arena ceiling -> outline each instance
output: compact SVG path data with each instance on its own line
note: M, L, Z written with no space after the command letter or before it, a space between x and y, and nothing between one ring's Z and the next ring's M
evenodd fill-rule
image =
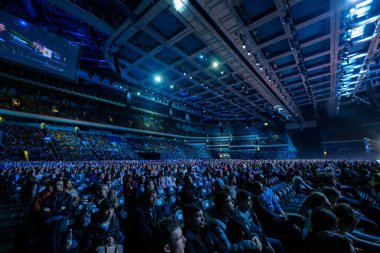
M380 1L374 0L140 0L20 0L16 1L0 1L1 9L41 26L70 40L80 43L82 48L78 77L81 84L91 84L102 82L113 88L130 89L135 97L144 96L161 103L172 101L174 105L196 113L212 116L221 121L241 118L272 122L281 121L301 122L321 117L336 115L342 107L356 103L377 105L375 96L367 95L378 90L380 48L379 23Z

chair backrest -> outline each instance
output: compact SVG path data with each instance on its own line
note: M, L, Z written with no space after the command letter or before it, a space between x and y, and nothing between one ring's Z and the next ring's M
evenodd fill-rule
M174 187L170 187L169 190L169 195L175 195L176 192Z
M211 201L209 199L205 199L204 201L203 199L201 203L203 211L206 211L210 209L213 205Z
M174 195L170 197L169 204L172 206L176 204L177 202L177 200L176 195L175 197Z
M172 216L172 218L178 222L179 224L183 224L184 223L184 219L183 212L181 208L176 208L173 213Z
M165 200L162 198L157 198L156 201L156 206L161 207L165 204Z
M158 194L161 196L165 196L166 194L165 190L162 188L158 188Z

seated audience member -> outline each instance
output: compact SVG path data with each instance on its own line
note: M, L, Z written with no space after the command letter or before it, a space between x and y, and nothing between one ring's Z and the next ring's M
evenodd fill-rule
M247 191L242 190L237 193L237 204L235 207L235 216L240 225L244 234L248 236L248 238L252 238L253 236L257 236L260 240L263 246L262 252L266 252L271 253L271 252L280 253L284 252L281 242L277 239L271 238L266 237L262 231L261 225L256 215L252 209L252 201L251 197Z
M156 205L157 194L155 190L148 190L144 192L142 198L142 205L136 208L129 218L128 222L126 239L127 241L126 245L129 253L147 252L151 252L152 248L151 241L152 243L153 237L154 227L157 222L161 220L163 216L161 211Z
M182 231L177 222L170 219L164 219L158 223L155 227L154 236L154 250L152 253L184 253L185 251L187 239L182 233ZM145 252L150 253L147 251L140 250L136 252ZM149 241L145 243L150 243Z
M139 178L139 183L134 187L132 191L128 202L130 211L131 210L135 210L134 209L142 204L142 197L144 192L147 191L151 191L151 190L155 191L155 184L153 180L151 179L146 180L144 175Z
M115 207L112 199L106 199L100 203L99 212L95 213L93 218L84 235L82 250L84 252L112 252L123 253L123 236L121 232L118 219L114 212Z
M201 201L200 195L198 190L193 184L193 180L191 176L192 175L186 175L184 179L185 181L185 183L182 189L181 196L180 194L180 199L182 204L196 204L200 201Z
M333 187L328 187L326 186L322 188L321 191L327 198L332 206L336 205L339 201L341 197L341 193L337 189Z
M108 188L107 199L110 199L114 201L115 208L118 208L119 204L116 191L112 189L111 188L112 184L110 183L112 183L111 179L106 178L105 183L106 184Z
M333 213L338 217L339 221L339 233L348 237L352 240L355 247L362 249L369 253L375 253L380 252L380 244L375 243L380 240L379 237L366 234L360 232L354 231L359 221L359 215L347 204L341 203L343 204L338 204L332 208Z
M335 214L328 210L323 208L317 208L312 211L311 218L311 228L307 236L304 241L304 253L308 253L312 252L312 250L316 236L319 232L324 231L328 231L335 232L338 228L338 223L339 221Z
M299 246L302 242L302 233L301 229L292 222L288 217L274 212L267 207L267 203L260 197L264 192L264 186L258 181L254 181L251 186L253 195L252 198L252 208L258 217L261 224L263 228L264 233L271 237L279 238L281 240L282 244L287 251L294 253L300 250Z
M355 250L351 240L350 239L346 237L330 231L322 231L316 235L313 243L310 249L309 253L355 253Z
M232 215L234 210L234 206L233 201L228 193L224 191L220 191L222 192L217 193L214 199L215 206L210 210L210 214L211 218L209 223L211 229L215 234L218 239L222 242L229 252L261 252L262 248L262 244L257 236L247 239L243 239L243 235L241 231L237 236L240 236L240 240L231 241L231 232L229 228L234 228L239 227L238 222L234 219Z
M43 201L41 207L42 207L43 221L42 227L43 233L43 237L46 242L45 244L48 252L58 252L62 250L61 240L63 236L63 227L61 230L61 227L66 225L66 220L68 215L72 214L73 203L71 195L63 190L63 182L60 178L55 181L54 193L50 194L48 198Z
M373 234L378 235L378 226L375 221L372 220L366 217L362 214L358 213L359 214L358 219L359 223L357 225L358 228L364 229L365 232ZM340 199L341 198L340 191L332 187L326 187L326 186L322 188L322 191L326 196L329 200L332 206L336 205L336 204Z
M52 181L48 180L44 183L45 187L40 193L39 192L34 201L30 216L31 221L35 224L37 224L42 221L42 203L46 201L54 191L54 184Z
M236 199L236 195L238 191L238 189L236 185L236 178L234 174L230 174L228 177L228 183L226 187L226 189L230 195L233 200L235 201Z
M271 211L271 212L279 215L279 217L289 220L294 224L301 228L304 226L304 219L301 215L297 214L292 214L288 213L288 214L284 212L280 204L276 198L271 188L266 186L267 185L267 181L265 177L261 174L256 174L254 177L254 181L260 181L263 186L263 192L259 195L262 201L266 206L267 209Z
M215 235L209 228L206 223L206 219L203 215L202 209L197 205L185 205L183 208L185 223L183 230L183 234L187 240L185 250L186 253L216 253L214 252L223 253L228 251Z
M73 205L76 206L78 204L79 200L79 198L77 190L74 188L71 180L66 180L65 185L65 191L71 195L73 199Z
M70 214L71 214L73 206L73 200L70 194L64 191L63 188L63 181L59 179L55 181L55 185L53 194L50 194L48 198L45 199L42 203L42 210L45 217L60 216L66 216Z
M306 201L308 206L307 211L305 223L303 230L303 238L306 238L311 228L311 215L314 209L320 208L324 208L330 210L332 206L327 198L323 193L319 192L311 192Z
M85 212L84 210L83 224L83 228L85 228L91 223L91 219L92 215L93 214L99 211L99 207L101 202L106 199L107 199L108 189L108 187L104 184L98 184L96 187L96 192L92 200L86 207Z
M223 179L223 172L220 170L219 169L216 173L215 184L215 192L223 191L226 187L225 183Z
M313 187L312 187L306 183L304 181L302 178L302 172L299 170L295 170L293 180L292 178L292 182L294 186L295 191L300 194L300 193L307 194L308 194L314 190Z

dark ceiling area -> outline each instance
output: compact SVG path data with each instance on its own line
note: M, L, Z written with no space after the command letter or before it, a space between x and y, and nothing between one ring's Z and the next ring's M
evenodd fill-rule
M142 97L151 103L172 104L177 108L221 122L225 121L250 120L280 124L286 122L301 123L308 120L332 118L351 107L362 107L375 112L380 106L378 101L380 72L380 38L379 33L380 1L375 0L142 0L20 0L16 1L0 1L0 9L42 27L53 33L79 44L81 48L79 68L77 72L78 84L88 88L101 86L114 91L119 90L132 92L133 100Z

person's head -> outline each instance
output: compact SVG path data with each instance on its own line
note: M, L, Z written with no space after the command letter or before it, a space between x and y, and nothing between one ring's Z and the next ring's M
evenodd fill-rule
M188 186L193 184L193 180L191 176L192 175L186 175L184 179L186 185L188 185Z
M331 205L328 199L323 193L319 192L311 192L307 199L308 205L310 209L321 208L331 209Z
M55 182L55 191L59 192L63 191L63 187L64 183L63 180L59 179L58 178Z
M234 174L230 174L228 177L228 184L231 185L235 185L236 183L236 178Z
M102 216L103 220L108 220L113 216L114 212L114 208L115 208L113 200L109 199L105 199L100 203L99 208L99 210Z
M214 200L215 208L219 213L223 215L227 215L234 210L234 203L231 197L228 192L224 191L223 191L216 193Z
M155 185L153 180L151 179L149 179L145 181L144 186L144 190L146 191L155 190Z
M203 212L199 205L190 204L192 205L184 205L183 208L183 213L186 225L187 226L191 229L196 230L194 231L199 231L203 229L206 223L206 220L203 214Z
M314 209L311 215L311 231L315 234L321 231L335 231L338 227L338 221L339 221L335 214L328 210L323 208L317 208L315 209Z
M263 186L265 186L267 182L266 177L265 179L264 175L260 174L255 174L253 179L254 181L258 181L262 183Z
M182 231L177 222L170 219L164 219L160 221L160 222L156 224L154 234L156 250L158 248L158 252L173 253L184 253L185 249L186 238L182 235Z
M155 190L145 190L142 196L143 203L148 207L152 207L155 206L157 197L157 194Z
M352 241L348 238L342 235L333 232L327 231L323 231L318 233L315 237L314 241L311 248L311 253L322 253L320 252L327 253L355 253L355 250Z
M97 193L96 191L98 198L103 199L107 198L108 190L109 190L107 185L103 184L98 184L97 187Z
M348 232L352 232L356 227L358 223L358 214L347 204L343 203L335 205L332 209L332 212L337 216L340 222L339 223L339 229L340 233Z
M47 180L44 185L45 185L45 190L51 192L55 191L54 190L54 185L52 181L51 180Z
M260 194L264 193L264 188L263 184L259 181L254 181L251 186L252 186L252 191L254 195L262 195Z
M73 187L72 181L71 180L67 180L65 183L65 185L66 189L71 190Z
M244 209L242 211L248 210L251 209L252 205L252 201L251 197L248 192L244 190L239 190L236 196L237 204L238 205L240 209Z
M106 184L109 190L111 188L112 180L109 180L107 177L104 182L105 186Z
M322 188L322 192L327 198L332 206L334 206L341 197L341 193L336 188L332 187L330 187L326 186Z
M144 184L146 179L147 178L143 175L141 175L138 180L140 184Z

